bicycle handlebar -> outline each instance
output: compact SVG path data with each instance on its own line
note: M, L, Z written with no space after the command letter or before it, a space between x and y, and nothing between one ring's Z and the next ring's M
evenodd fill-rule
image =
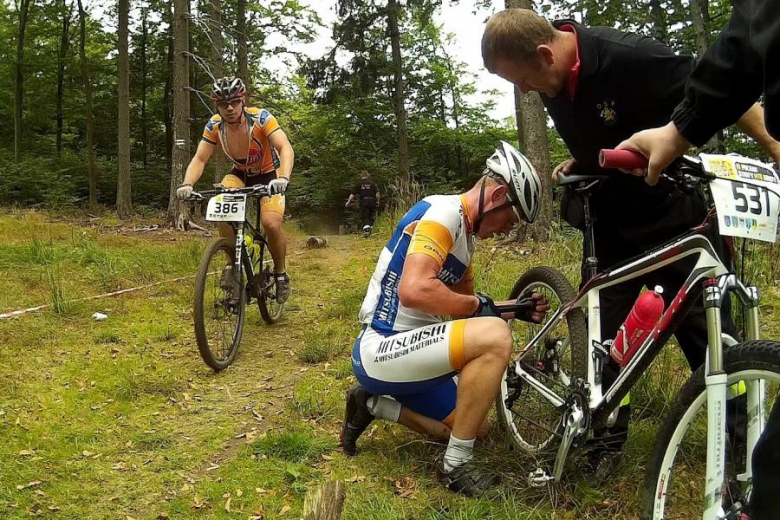
M601 149L599 155L599 165L603 168L624 169L629 170L641 168L646 168L648 165L648 159L640 153L625 149L620 150L610 149Z
M192 202L202 201L215 195L226 193L244 194L261 197L268 196L269 194L267 185L256 185L256 186L241 188L220 188L198 192L193 191L189 198L185 200Z

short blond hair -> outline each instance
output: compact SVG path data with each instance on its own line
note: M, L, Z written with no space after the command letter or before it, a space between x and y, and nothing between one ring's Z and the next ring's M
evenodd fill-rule
M552 41L555 36L555 30L548 21L531 10L515 8L502 11L490 17L486 25L481 45L484 64L488 71L494 72L497 62L503 60L509 60L532 64L536 64L538 60L537 47Z

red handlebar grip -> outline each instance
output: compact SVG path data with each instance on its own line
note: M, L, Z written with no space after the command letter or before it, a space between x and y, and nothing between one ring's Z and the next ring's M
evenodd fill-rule
M608 149L602 149L599 154L599 165L603 168L625 169L630 170L630 169L645 168L648 166L648 159L640 153L625 149L620 150Z

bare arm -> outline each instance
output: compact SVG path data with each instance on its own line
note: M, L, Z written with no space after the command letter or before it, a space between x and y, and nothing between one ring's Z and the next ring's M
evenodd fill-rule
M269 142L276 150L279 155L281 164L277 173L278 177L290 178L294 162L294 151L286 135L283 130L276 130L268 136Z
M184 179L183 184L192 186L199 180L207 163L214 152L215 146L202 140L199 144L195 155L192 159L187 168Z
M399 285L399 299L404 306L439 316L467 316L475 312L479 304L478 299L473 295L459 294L448 287L437 277L440 267L438 262L432 257L422 253L412 253L407 258L404 266Z
M771 137L766 130L763 107L755 102L751 107L737 122L737 126L768 152L775 162L780 162L780 143Z
M348 200L345 205L345 206L349 206L354 200L355 199L355 195L353 192L351 195L350 193Z

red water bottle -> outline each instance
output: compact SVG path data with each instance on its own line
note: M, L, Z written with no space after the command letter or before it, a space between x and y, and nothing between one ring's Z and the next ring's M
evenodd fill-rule
M621 326L611 347L611 356L621 367L625 367L639 348L655 328L663 313L664 303L662 296L663 290L661 286L656 286L653 291L647 291L639 296L625 321Z

